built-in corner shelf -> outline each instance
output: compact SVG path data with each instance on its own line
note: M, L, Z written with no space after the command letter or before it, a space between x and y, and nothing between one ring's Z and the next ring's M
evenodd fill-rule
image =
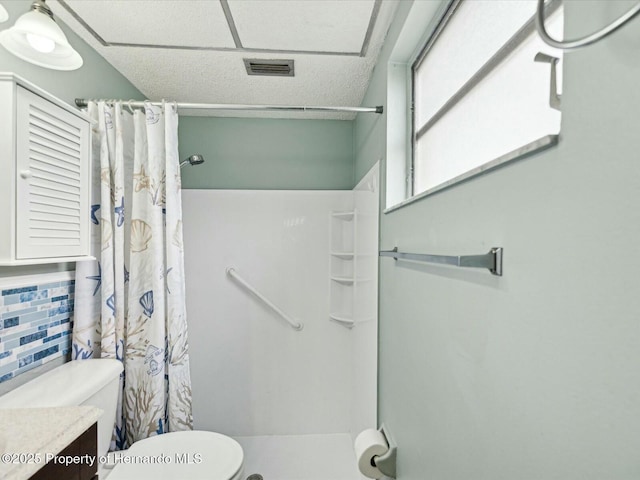
M355 211L347 211L343 212L333 212L332 215L333 218L338 219L345 221L351 221L354 219L355 215Z
M331 256L337 257L344 260L348 260L353 259L356 253L352 252L341 252L331 251Z
M354 327L355 323L353 319L348 317L344 315L336 314L330 314L330 320L334 321L343 326L350 329Z
M331 280L340 283L349 285L354 283L355 282L355 278L351 277L341 276L331 276Z
M354 309L357 285L357 258L356 237L358 217L355 210L349 211L332 211L331 218L330 273L330 312L329 319L346 328L352 329L355 324L355 316Z

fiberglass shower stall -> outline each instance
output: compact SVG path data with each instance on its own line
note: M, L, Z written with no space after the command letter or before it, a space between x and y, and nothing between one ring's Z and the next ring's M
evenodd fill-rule
M377 166L351 191L184 190L183 202L186 284L195 428L215 431L236 437L343 434L343 443L350 453L353 439L362 429L376 427L377 315L378 170ZM305 325L299 332L227 273L229 268L291 318Z

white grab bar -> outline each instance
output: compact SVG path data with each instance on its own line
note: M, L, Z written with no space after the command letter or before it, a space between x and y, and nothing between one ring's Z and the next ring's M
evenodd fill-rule
M279 308L260 293L237 274L236 270L232 267L227 267L226 272L227 274L242 285L276 313L282 317L286 321L290 324L292 328L298 331L302 330L304 326L302 322L297 322L292 319Z

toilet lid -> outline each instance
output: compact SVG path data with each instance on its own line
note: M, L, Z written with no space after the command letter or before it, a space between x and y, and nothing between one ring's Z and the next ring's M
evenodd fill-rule
M108 476L108 480L174 480L178 479L201 480L230 480L241 470L243 462L243 451L239 443L229 437L217 433L205 431L187 431L183 432L173 432L148 438L135 443L119 458L115 457L116 465Z

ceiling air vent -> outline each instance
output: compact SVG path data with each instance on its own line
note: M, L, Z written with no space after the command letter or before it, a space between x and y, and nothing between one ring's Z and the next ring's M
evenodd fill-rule
M294 60L277 60L255 59L243 59L248 75L275 76L287 76L294 77Z

